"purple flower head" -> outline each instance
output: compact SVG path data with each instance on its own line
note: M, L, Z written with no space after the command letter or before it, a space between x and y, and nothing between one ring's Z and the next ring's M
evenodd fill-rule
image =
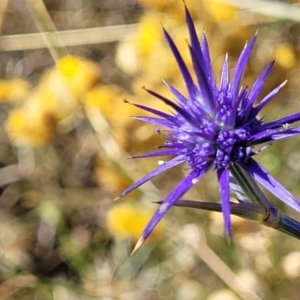
M258 114L287 82L284 82L273 90L256 105L254 105L260 94L267 76L272 68L274 61L268 64L250 89L241 86L241 80L256 40L256 35L246 44L239 57L232 80L229 78L228 59L226 54L221 73L219 87L216 82L213 74L208 44L204 33L200 44L190 13L185 7L186 18L190 39L189 49L197 82L194 81L180 53L168 33L164 30L166 40L177 62L189 96L185 96L174 87L165 82L167 87L176 99L175 103L151 90L145 90L171 107L175 113L169 114L142 105L134 104L138 107L155 115L155 117L137 116L136 119L167 129L164 135L168 138L164 145L157 151L137 156L135 158L163 156L174 156L171 160L167 161L145 176L121 193L120 198L159 174L177 165L184 163L188 164L190 172L170 193L159 207L146 227L135 249L140 246L167 212L187 191L193 187L209 169L215 170L219 184L219 188L226 235L231 236L230 207L230 182L229 177L232 164L239 164L256 180L282 201L300 212L300 202L292 195L262 167L253 158L257 153L252 148L258 145L300 134L300 128L290 128L290 124L300 120L300 113L267 123L258 118ZM157 130L157 134L161 134L161 130Z

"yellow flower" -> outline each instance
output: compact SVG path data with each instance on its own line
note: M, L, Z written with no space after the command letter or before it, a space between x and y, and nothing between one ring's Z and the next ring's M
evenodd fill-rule
M110 233L116 238L130 238L134 243L138 240L140 236L142 231L151 217L153 213L151 210L144 208L137 204L132 204L128 203L121 203L114 206L108 212L106 221L107 227ZM158 238L161 236L165 226L164 221L153 231L153 237Z
M295 51L291 44L284 43L279 45L278 46L275 50L276 59L276 63L280 64L283 68L292 68L296 65L297 61L297 59Z
M53 137L55 135L57 122L69 116L77 106L77 102L72 98L64 97L60 97L56 94L57 90L53 89L53 86L46 85L42 85L30 95L25 103L17 109L12 111L9 116L5 126L8 135L13 143L18 145L39 146L50 141Z
M128 175L123 169L119 168L116 164L100 153L97 159L95 168L94 173L94 179L98 182L99 186L105 186L107 190L114 194L120 193L119 191L124 189L128 186L133 183Z
M124 110L124 106L122 101L124 97L125 93L121 88L115 85L97 85L86 94L85 95L82 100L83 104L89 106L93 106L100 110L106 117L110 116L120 107Z
M79 106L79 101L83 95L91 89L99 77L99 71L97 65L92 62L76 57L68 56L60 60L55 67L43 75L38 86L33 92L28 95L24 104L14 111L12 111L6 123L6 128L8 135L14 144L33 146L39 146L50 141L56 133L56 127L57 123L68 117L72 116Z
M101 111L101 112L111 124L114 127L122 127L131 122L133 120L127 117L140 113L140 109L137 108L132 105L124 104L122 99L127 98L127 92L123 90L119 87L115 85L98 85L85 94L82 101L84 105L95 108ZM134 102L132 94L128 96L130 101Z
M72 56L68 56L61 59L57 64L50 79L50 82L54 77L55 81L58 79L62 82L71 94L75 97L80 97L85 92L93 86L98 80L100 76L100 70L97 64L94 63L85 59Z
M177 0L138 0L138 2L142 5L144 5L150 8L152 8L156 10L163 10L169 6L172 5L176 5Z
M0 80L0 101L3 102L18 102L26 97L27 95L30 91L31 87L29 82L25 80L17 78L12 78L14 79L4 80Z
M9 117L6 123L6 130L11 140L14 144L21 145L39 146L47 142L53 137L55 130L56 120L54 116L49 113L44 112L37 114L32 113L30 114L25 110L20 109L16 109L11 112Z
M216 23L220 23L236 21L236 9L232 6L222 3L218 1L211 0L205 2L206 7L209 12L211 17Z

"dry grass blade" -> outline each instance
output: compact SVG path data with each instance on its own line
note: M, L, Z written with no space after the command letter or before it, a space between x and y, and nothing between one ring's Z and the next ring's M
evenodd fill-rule
M282 2L278 2L262 0L243 1L237 0L217 0L218 2L225 3L232 6L237 7L241 9L245 9L252 13L257 13L276 18L288 20L296 22L300 22L300 7Z
M138 26L136 23L131 25L123 25L103 27L92 28L72 30L60 31L56 32L60 37L60 39L54 40L52 45L56 47L71 46L105 43L110 42L114 42L122 40L136 31ZM39 49L47 47L47 43L44 37L48 38L48 36L54 33L43 32L44 38L40 33L26 34L22 34L7 36L2 36L0 39L0 49L3 51L15 51L22 50Z
M233 291L242 299L253 300L262 300L259 296L248 288L245 283L240 280L239 278L210 247L206 243L206 241L204 232L200 232L198 228L194 224L185 225L185 226L181 233L181 237L183 238L184 242L191 246L193 250L208 266L214 273L218 275L221 280Z
M55 26L52 21L43 2L40 0L26 0L34 17L37 26L40 32L41 37L43 38L55 62L56 61L64 56L68 55L67 49L65 48L62 40L60 36L57 32Z
M1 26L3 22L3 19L4 13L7 7L8 1L9 0L2 0L0 3L0 28L1 30Z

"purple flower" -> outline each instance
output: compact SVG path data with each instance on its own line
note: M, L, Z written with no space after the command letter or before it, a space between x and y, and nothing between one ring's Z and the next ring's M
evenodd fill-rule
M136 116L136 119L167 129L163 131L157 130L157 134L162 134L168 139L157 151L136 156L136 158L163 156L175 156L171 160L167 161L145 176L121 193L120 198L161 173L179 164L186 163L189 167L190 172L170 193L159 207L147 225L141 236L134 251L140 246L167 212L187 191L193 187L209 169L213 169L217 175L226 235L231 236L230 205L230 184L229 177L232 164L237 164L242 167L257 181L282 201L294 209L300 212L300 202L252 158L257 154L252 148L258 145L300 134L300 128L290 128L290 124L300 120L300 112L296 114L268 123L258 118L258 114L280 90L285 85L286 81L274 89L256 105L254 105L260 94L267 76L272 68L274 61L268 64L256 80L251 88L241 86L241 79L254 46L256 35L246 44L239 57L232 80L229 77L227 54L224 61L219 84L218 86L213 74L208 44L204 33L200 44L190 13L185 7L186 18L190 39L189 49L197 82L194 81L180 53L168 33L164 30L165 37L178 65L187 89L188 96L185 96L174 87L164 82L167 87L176 99L176 101L172 101L150 90L145 90L171 107L175 113L169 114L142 105L134 104L136 106L157 116L154 117Z

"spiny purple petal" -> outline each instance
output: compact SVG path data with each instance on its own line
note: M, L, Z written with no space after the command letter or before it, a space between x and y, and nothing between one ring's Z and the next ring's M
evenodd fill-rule
M193 171L182 180L171 192L162 203L154 214L151 219L148 223L142 234L142 238L146 239L151 233L160 221L177 200L183 196L187 191L191 189L196 182L198 182L203 175L206 171L207 170L203 170L200 174L198 172L194 171Z
M228 59L228 55L226 52L226 54L223 65L221 73L220 82L220 91L227 91L227 90L229 83L229 74Z
M186 21L188 26L189 34L190 34L191 46L194 50L204 71L205 71L207 78L209 84L212 89L214 96L217 91L217 90L214 79L209 50L208 44L204 33L202 36L202 48L199 41L193 20L185 4L185 9Z
M270 101L280 90L287 82L287 81L288 80L284 81L284 82L269 93L256 107L254 107L250 114L250 118L255 118L257 115Z
M213 91L214 96L215 100L218 92L214 76L212 67L210 53L208 43L205 35L203 32L202 37L202 52L206 63L206 67L208 74L208 81L209 81Z
M183 154L183 149L174 148L174 149L163 150L146 153L138 155L131 157L132 159L141 158L155 157L160 156L167 156L171 155L173 156Z
M186 97L174 87L166 82L166 81L163 80L163 82L175 97L183 106L188 105L188 101Z
M300 121L300 113L297 113L292 115L267 123L262 125L261 129L265 130L266 129L272 129L279 128L283 126L292 124L296 122Z
M137 116L133 116L132 118L140 121L148 123L154 125L163 127L172 128L177 124L175 124L167 120L158 118L151 117Z
M175 123L177 122L177 118L176 117L165 113L155 109L139 104L131 103L126 100L126 103L128 103L136 107L151 113L161 117L171 122Z
M194 24L193 20L186 6L185 7L185 12L186 22L188 26L189 35L190 35L191 44L197 54L198 52L200 56L201 54L201 61L205 62L204 61L204 57L203 56L201 47L197 34Z
M190 114L186 110L170 100L159 94L153 91L149 90L145 88L145 89L148 93L161 100L166 104L173 108L174 110L188 121L192 123L196 123L195 122L192 118Z
M255 101L258 97L263 87L265 80L273 66L275 61L274 60L270 63L269 63L257 79L249 92L247 99L248 99L248 103L245 109L245 111L244 113L246 117L248 117L251 109L252 109L253 106Z
M216 109L215 94L213 89L214 85L211 83L215 80L213 78L212 69L210 63L210 57L208 49L205 49L205 53L203 53L195 28L193 21L189 12L186 6L185 7L186 21L187 23L191 41L191 46L189 46L194 67L195 72L203 95L203 100L202 104L204 109L208 111L206 112L211 116L215 115ZM208 47L205 44L204 47Z
M224 221L225 232L227 237L231 237L231 223L230 212L231 214L230 205L230 187L229 172L228 168L223 170L217 170L217 174L219 183L219 190L221 198L222 205L222 209Z
M251 54L253 49L256 38L256 34L250 41L249 44L246 44L239 57L236 67L231 87L231 90L233 97L235 100L239 90L242 77L243 74Z
M239 97L238 102L239 104L240 102L240 111L237 113L243 115L244 113L243 108L245 108L247 106L248 100L247 96L248 92L248 87L246 86L245 88L241 88L241 89L238 96Z
M166 39L173 54L176 60L180 70L185 82L187 89L191 98L194 94L196 88L192 78L187 67L186 66L185 62L183 60L181 55L172 39L165 29L163 29L164 34Z
M164 83L171 92L175 97L181 107L184 107L187 111L189 107L189 114L195 118L199 119L199 117L204 117L206 113L205 112L200 104L203 102L202 99L203 97L200 90L195 90L195 92L194 97L195 101L188 100L185 96L174 87L163 80Z
M212 117L215 115L216 109L216 103L211 86L207 78L206 70L204 68L203 63L200 62L199 57L199 53L196 54L194 49L190 46L189 47L190 53L192 60L195 73L198 79L199 84L201 89L202 97L203 95L201 103L204 110Z
M141 185L148 181L154 177L167 170L171 168L184 162L185 160L184 155L179 155L171 160L166 162L165 163L146 175L140 179L128 188L121 193L119 197L123 197L124 196Z
M165 144L157 147L160 148L175 148L186 149L186 145L185 143L177 142L169 141L165 141Z
M295 136L295 135L299 135L300 131L300 128L295 128L284 130L286 129L281 128L279 129L269 129L258 133L252 136L249 140L249 145L256 145L276 140L279 140Z
M300 204L299 200L295 197L275 179L273 178L269 172L268 172L254 160L250 159L244 167L251 176L267 189L275 196L281 201L283 202L297 211L300 212Z

